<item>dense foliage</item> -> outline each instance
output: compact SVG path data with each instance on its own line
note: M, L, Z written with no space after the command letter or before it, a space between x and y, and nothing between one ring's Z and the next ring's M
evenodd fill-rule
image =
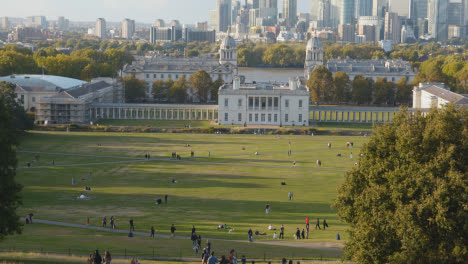
M23 107L16 99L16 95L14 91L15 86L1 81L0 86L0 175L0 241L6 236L17 233L21 233L21 223L16 211L21 203L21 198L19 194L23 186L15 182L16 169L17 163L15 146L18 144L18 134L25 129L27 117ZM30 125L32 125L32 120L30 120Z
M432 109L426 117L419 113L413 114L403 111L395 116L393 124L386 124L375 128L369 142L361 150L362 156L358 161L358 165L354 167L346 174L344 182L339 189L338 199L335 203L339 216L350 225L350 238L346 245L345 255L357 263L468 263L468 257L468 171L468 109L457 109L453 104L441 109Z
M337 72L333 75L325 66L318 66L311 74L306 84L309 88L311 101L317 103L327 103L366 104L389 105L399 104L408 105L411 100L411 85L407 84L407 80L403 77L396 84L383 78L377 78L376 83L371 79L358 75L352 81L346 73L342 72Z
M146 88L147 86L146 81L129 76L124 78L125 96L126 103L127 102L129 102L141 100L145 98L146 94Z

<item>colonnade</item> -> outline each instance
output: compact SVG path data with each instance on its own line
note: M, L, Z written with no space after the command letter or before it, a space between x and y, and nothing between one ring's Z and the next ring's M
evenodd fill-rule
M364 123L377 123L392 122L393 117L399 110L399 108L380 107L310 107L310 120L316 122L341 122Z

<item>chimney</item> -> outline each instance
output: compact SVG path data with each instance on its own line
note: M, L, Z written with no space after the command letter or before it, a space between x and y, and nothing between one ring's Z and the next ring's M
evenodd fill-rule
M290 78L289 81L289 86L290 90L294 90L293 91L297 90L297 83L295 79L294 78Z
M239 90L240 88L240 80L239 76L235 76L233 82L233 90Z

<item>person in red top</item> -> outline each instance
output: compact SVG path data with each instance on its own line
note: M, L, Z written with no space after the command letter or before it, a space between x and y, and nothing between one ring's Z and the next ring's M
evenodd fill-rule
M305 220L306 224L306 229L309 230L309 217L307 216Z

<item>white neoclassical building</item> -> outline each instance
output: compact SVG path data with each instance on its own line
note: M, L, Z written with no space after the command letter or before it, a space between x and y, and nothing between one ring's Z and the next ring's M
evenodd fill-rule
M219 51L219 60L211 57L180 58L169 56L156 55L149 57L140 57L135 61L124 66L122 72L123 77L132 76L146 81L148 85L146 93L148 97L152 97L151 92L151 88L154 81L171 79L175 81L185 74L187 81L191 75L199 70L204 70L209 74L213 81L219 78L223 79L227 83L231 83L234 75L235 77L238 71L237 62L237 46L235 41L230 35L226 35L222 41Z
M450 103L454 103L457 105L463 105L468 107L468 96L459 94L452 92L442 83L420 83L419 86L415 86L413 89L413 108L418 109L425 109L433 107L439 108Z
M218 95L218 123L224 125L228 124L241 125L283 125L308 126L309 122L309 89L303 86L298 78L290 79L289 84L267 83L258 83L240 84L240 77L235 77L232 84L226 84L220 87Z

